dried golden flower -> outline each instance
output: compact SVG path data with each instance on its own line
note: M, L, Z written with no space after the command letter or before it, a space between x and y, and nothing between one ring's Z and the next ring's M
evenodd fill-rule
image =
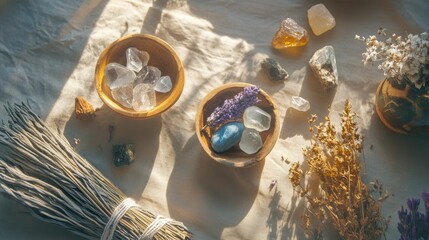
M389 195L383 192L381 184L376 187L366 185L361 178L361 165L359 159L359 155L362 149L362 137L358 132L358 128L354 119L355 115L352 111L350 102L347 100L341 116L341 132L337 132L329 117L325 117L325 121L315 126L316 117L312 116L309 121L312 134L311 145L303 151L309 169L305 172L298 163L293 163L289 171L289 178L296 192L302 197L306 207L304 215L304 224L308 234L320 239L320 224L327 220L332 222L342 239L354 240L369 239L378 239L382 237L387 228L388 220L381 215L381 204ZM306 177L314 179L311 181L300 181ZM309 221L310 217L315 218L319 222ZM306 182L305 186L300 184Z
M300 185L300 182L301 176L303 173L303 172L300 168L300 167L299 163L295 162L291 165L289 172L289 178L291 182L293 187L295 188Z

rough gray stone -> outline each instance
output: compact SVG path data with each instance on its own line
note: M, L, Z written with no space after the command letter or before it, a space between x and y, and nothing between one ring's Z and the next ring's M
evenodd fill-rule
M336 60L333 47L329 45L316 51L310 60L309 64L314 73L321 83L324 89L326 90L337 87L338 82L338 73L336 64Z
M265 58L261 63L261 65L264 70L268 76L272 81L279 81L286 80L288 77L289 76L287 71L284 69L282 67L278 62L273 59L269 58Z

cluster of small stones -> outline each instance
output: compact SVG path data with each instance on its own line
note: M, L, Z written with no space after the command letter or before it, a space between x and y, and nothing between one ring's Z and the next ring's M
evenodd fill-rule
M250 155L258 152L263 146L263 141L260 133L269 130L271 125L271 115L262 109L256 106L250 106L243 112L243 123L239 122L230 122L223 125L215 132L211 138L211 145L213 150L218 153L222 153L232 148L238 143L239 148L245 153Z
M114 98L124 106L138 110L146 110L152 108L156 102L154 90L161 92L168 92L171 88L171 79L167 76L161 76L159 69L147 65L149 58L149 53L129 48L127 52L127 64L126 68L114 62L106 67L106 80ZM217 132L227 136L229 131L240 131L239 146L241 150L248 154L256 153L263 145L259 132L265 131L270 128L271 116L260 108L254 106L247 108L243 116L243 127L233 124L226 124L224 129L220 128ZM325 90L335 88L338 83L338 74L333 46L325 46L315 52L309 63L310 67ZM272 40L272 46L276 49L304 46L308 43L309 39L307 30L301 26L290 17L282 21ZM308 9L308 20L313 33L318 36L332 29L336 24L333 16L323 4L317 4ZM277 82L287 80L290 75L278 62L271 58L267 58L261 61L261 66L271 81ZM132 144L114 145L113 152L115 166L130 165L135 159L134 153L135 149ZM81 99L76 98L76 117L83 119L88 119L95 115L93 108ZM304 112L310 110L310 103L304 98L297 96L293 96L290 103L292 108ZM225 147L221 141L227 142L220 136L216 136L218 140L217 146ZM135 98L140 99L139 103L135 103ZM219 152L228 150L219 148ZM130 94L135 97L130 98Z
M110 63L106 65L104 72L107 85L110 89L113 99L126 108L131 108L137 111L145 111L150 110L156 106L156 92L163 93L169 92L172 88L171 78L168 76L162 76L161 71L157 68L153 66L148 66L150 55L145 51L141 51L134 47L131 47L126 50L126 66L116 63Z
M309 62L310 67L325 91L334 88L338 85L338 74L335 55L333 47L328 45L316 51ZM276 49L283 49L304 46L308 43L309 39L307 30L298 24L297 22L290 18L287 18L282 21L277 31L274 35L272 41L272 47ZM314 35L318 36L334 28L336 24L335 19L324 4L317 4L308 9L307 13L308 21ZM261 62L261 67L272 81L286 80L289 77L287 72L278 62L268 57ZM310 103L302 97L294 96L291 101L291 107L299 111L307 112L310 108Z
M279 27L272 40L272 46L277 49L281 49L300 46L304 46L309 42L309 37L306 29L299 25L297 22L290 18L286 18L286 19L282 21ZM309 24L314 34L318 36L334 28L336 24L335 19L326 7L322 4L317 4L308 9L307 15Z

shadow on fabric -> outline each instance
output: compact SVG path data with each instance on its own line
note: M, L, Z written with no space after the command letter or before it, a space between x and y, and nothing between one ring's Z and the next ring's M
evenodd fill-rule
M89 1L85 0L73 0L66 3L46 1L34 2L26 2L16 1L6 4L0 16L0 30L0 63L4 68L1 74L4 92L1 97L2 101L28 98L33 106L43 117L47 115L58 98L63 88L79 61L83 50L94 27L96 22L107 2L106 0Z
M217 162L210 158L202 149L196 135L194 133L187 141L183 149L176 149L176 157L173 171L168 182L167 191L167 201L171 217L184 222L194 234L195 239L208 239L201 236L211 236L211 239L220 239L224 229L239 224L251 208L255 200L258 190L264 162L254 167L242 169L228 167ZM176 141L182 141L174 136L170 137ZM181 144L174 144L174 146L180 146Z
M155 34L157 28L159 23L161 22L162 10L167 7L168 0L154 0L152 5L147 12L144 20L142 26L141 32L144 33L151 34Z
M159 147L159 139L162 123L160 116L144 120L136 120L127 118L113 111L104 104L101 109L97 111L95 117L87 121L83 121L76 119L74 114L70 119L65 129L65 134L72 142L74 138L79 139L85 139L86 143L81 141L76 147L76 150L90 162L128 196L134 199L140 199L150 177ZM136 151L135 153L136 161L128 165L117 167L114 165L112 152L113 146L119 144L134 144Z
M280 138L284 139L292 137L296 135L301 135L307 140L311 139L311 135L308 129L309 126L308 121L309 117L313 114L315 114L321 119L328 115L330 106L335 96L337 89L331 89L327 91L323 90L323 89L319 81L315 76L310 68L311 67L306 66L306 72L299 96L309 101L311 105L310 111L306 112L300 112L292 108L288 108L286 112L280 134Z
M429 176L427 172L429 168L429 136L421 136L403 135L392 131L383 125L376 113L373 114L369 128L364 130L362 134L366 138L372 140L364 142L364 162L366 174L370 176L376 176L385 186L387 190L395 195L394 200L398 202L396 209L400 209L400 203L404 204L408 198L413 196L417 197L422 192L428 189ZM396 214L392 217L392 222L396 222L397 218ZM368 181L374 181L374 179L368 179Z
M9 2L2 7L0 18L0 32L0 64L3 68L2 73L2 85L4 95L0 96L1 101L13 101L17 99L28 99L37 112L43 117L50 113L64 86L77 65L96 22L108 1L104 0L91 1L87 0L76 0L64 2L54 2L45 0L36 2L20 1ZM93 89L94 84L92 80L87 89Z
M28 99L35 112L44 117L51 111L63 88L79 61L83 50L94 27L108 0L102 0L91 1L87 0L55 1L44 0L40 1L7 1L0 1L0 61L2 77L1 81L2 91L0 102L16 102ZM57 225L42 222L30 216L28 212L17 204L1 198L0 211L0 235L2 239L21 239L31 236L35 239L80 239ZM0 114L4 113L4 109L0 108ZM20 226L15 226L18 221ZM25 232L20 228L25 227Z

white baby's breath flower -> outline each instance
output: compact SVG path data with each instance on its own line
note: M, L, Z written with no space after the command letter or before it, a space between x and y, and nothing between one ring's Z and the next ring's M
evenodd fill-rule
M366 38L356 35L355 38L364 42L367 46L366 50L362 55L362 60L365 65L369 63L379 62L378 69L382 70L387 78L396 78L404 81L407 83L411 82L418 89L424 87L429 89L429 60L428 56L429 46L429 38L428 33L424 32L416 35L410 34L404 39L399 35L393 34L384 41L377 38L377 36L371 35ZM384 28L379 28L379 35L386 35Z

